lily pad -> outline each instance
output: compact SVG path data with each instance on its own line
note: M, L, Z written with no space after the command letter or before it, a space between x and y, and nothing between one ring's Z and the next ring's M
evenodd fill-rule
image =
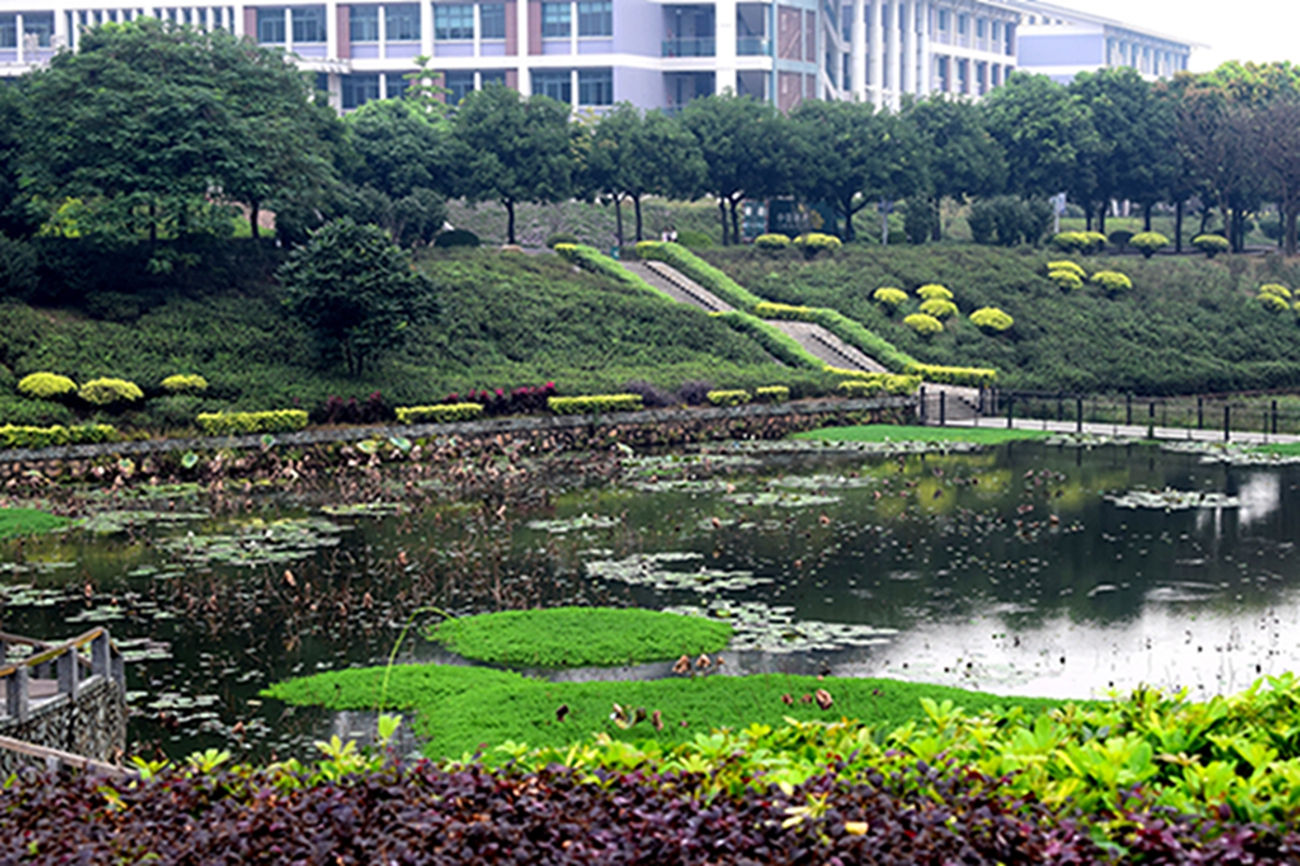
M795 620L793 607L770 605L756 601L740 602L720 599L704 605L668 607L665 612L704 617L729 622L735 631L729 648L739 651L745 650L784 653L839 650L850 647L888 644L897 631L863 624L833 623L814 620Z
M664 563L704 560L702 555L689 553L638 554L619 560L603 560L588 562L586 566L587 574L592 577L652 588L658 591L688 591L712 593L742 590L773 582L773 578L756 576L752 571L744 570L727 571L700 567L694 570L675 570L663 567Z
M194 564L215 564L248 567L291 562L309 557L322 548L338 546L342 527L324 518L310 517L269 521L255 520L239 527L233 533L204 535L189 534L164 540L158 547L184 562Z
M1120 495L1109 495L1104 498L1119 508L1176 511L1206 508L1238 508L1241 502L1236 498L1217 492L1183 491L1166 488L1159 491L1136 489Z
M794 508L803 508L830 505L840 502L840 498L835 496L803 493L787 493L767 491L755 493L737 493L726 495L725 499L738 505L747 506Z
M546 520L532 520L526 525L530 529L543 531L553 534L563 534L571 532L607 528L615 526L621 522L618 518L601 515L589 515L584 513L575 517Z

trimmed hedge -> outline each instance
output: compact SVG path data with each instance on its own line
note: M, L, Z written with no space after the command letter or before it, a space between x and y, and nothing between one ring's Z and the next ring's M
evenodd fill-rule
M1056 284L1058 288L1067 293L1080 289L1083 285L1083 278L1078 274L1071 270L1054 270L1049 272L1048 278Z
M1099 253L1105 249L1107 244L1107 238L1100 233L1085 231L1081 232L1062 232L1054 236L1051 240L1052 245L1058 249L1068 253L1072 252L1093 255Z
M931 316L942 321L953 316L957 315L959 311L956 305L951 301L938 298L933 298L923 302L919 308L921 313Z
M751 310L764 300L737 283L722 271L709 264L679 244L657 241L642 241L635 246L639 258L663 261L737 309L744 311Z
M53 399L75 393L79 388L71 378L48 372L35 372L24 377L17 383L17 388L20 393L26 396L39 399Z
M230 435L264 433L291 432L304 429L308 422L308 414L305 410L286 409L255 412L232 412L204 413L196 416L196 423L205 435Z
M995 307L984 307L970 314L970 321L985 332L1002 333L1014 326L1014 320L1010 315Z
M1279 313L1287 311L1291 308L1290 303L1286 300L1279 296L1271 294L1260 294L1257 299L1266 311L1273 313Z
M1230 247L1229 241L1221 235L1213 234L1202 234L1193 238L1191 244L1211 259L1221 253L1229 251Z
M771 251L781 251L789 248L791 242L788 236L778 233L765 233L754 239L754 246L760 249Z
M752 312L761 318L768 319L776 319L800 321L811 321L815 309L805 306L798 306L764 301L755 305Z
M955 295L946 287L938 284L927 284L921 286L916 289L916 294L924 300L931 300L936 299L952 301Z
M455 403L446 404L406 407L397 407L395 411L398 422L403 425L422 423L446 423L475 420L483 414L484 406L477 403Z
M1292 292L1284 286L1276 283L1270 283L1259 286L1258 295L1273 295L1288 300L1292 298Z
M120 402L134 402L144 398L143 391L135 383L119 378L100 378L89 381L82 385L78 392L79 398L88 403L99 406L106 406Z
M878 396L882 394L894 396L905 396L916 392L922 383L921 376L902 376L878 373L861 373L857 371L832 370L838 374L854 376L839 383L837 391L848 396Z
M899 289L892 287L882 287L875 290L872 295L873 300L888 308L891 313L908 300L908 297L906 293Z
M656 288L639 276L612 259L591 247L579 244L559 243L553 249L559 256L583 269L609 278L626 286L652 295L659 299L677 303L670 295Z
M1113 296L1132 289L1132 281L1127 275L1114 271L1099 271L1090 277L1090 282L1104 290L1107 294Z
M714 390L707 393L707 399L712 405L723 407L731 407L748 403L752 397L746 390Z
M923 377L925 381L943 384L970 386L988 386L994 384L997 378L997 370L990 368L955 367L917 363L913 363L906 368L905 372Z
M1158 251L1168 246L1170 242L1168 238L1162 234L1155 232L1141 232L1129 238L1128 245L1139 251L1147 259L1151 258Z
M774 403L782 403L788 401L790 393L790 389L785 386L761 386L756 389L755 394L756 399L763 402Z
M642 394L623 394L595 395L572 397L550 397L547 402L551 411L558 415L592 414L603 412L636 411L642 408Z
M832 235L812 232L800 235L794 239L793 243L795 247L801 250L806 258L810 259L822 252L834 252L842 246L840 239Z
M940 332L944 329L942 323L932 316L922 313L914 313L904 318L903 324L922 336L929 336Z
M819 370L824 366L824 362L809 352L794 338L758 317L738 310L709 314L723 321L733 328L753 338L767 351L779 360L791 366Z
M100 424L88 424L78 426L68 427L57 425L50 427L11 425L0 426L0 447L11 448L38 448L80 444L96 444L114 441L117 437L117 429L110 425Z
M1051 273L1057 271L1067 271L1073 273L1078 276L1081 280L1086 279L1087 275L1086 271L1081 265L1069 260L1060 260L1058 261L1050 261L1047 265L1050 277Z
M175 393L190 391L202 391L208 388L209 384L203 376L195 374L177 374L164 378L160 383L162 388L168 392Z

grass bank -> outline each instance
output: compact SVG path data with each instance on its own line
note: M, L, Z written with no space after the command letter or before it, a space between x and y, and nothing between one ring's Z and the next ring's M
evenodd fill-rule
M809 440L865 442L897 442L908 441L931 442L947 442L954 441L993 444L1012 441L1047 438L1055 434L1045 431L1019 429L943 427L892 425L863 425L847 427L832 427L796 434L791 438Z
M53 515L36 509L24 508L0 508L0 540L22 536L40 534L56 531L65 527L70 523L70 519Z

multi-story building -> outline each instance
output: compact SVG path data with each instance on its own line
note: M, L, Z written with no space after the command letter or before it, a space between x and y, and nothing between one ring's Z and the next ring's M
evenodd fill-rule
M678 108L697 96L730 90L792 108L805 98L858 99L895 107L904 94L954 93L977 98L1021 66L1067 75L1064 69L1129 62L1154 75L1185 68L1189 46L1102 19L1025 0L788 0L685 2L662 0L429 0L387 3L364 2L280 3L263 0L222 5L137 5L141 0L0 0L0 75L18 75L62 47L74 47L83 28L147 15L202 27L221 27L294 54L301 66L314 72L339 109L350 110L369 100L400 95L420 55L431 58L429 68L442 73L452 101L492 81L594 110L625 100L644 107ZM1094 63L1078 38L1101 50Z

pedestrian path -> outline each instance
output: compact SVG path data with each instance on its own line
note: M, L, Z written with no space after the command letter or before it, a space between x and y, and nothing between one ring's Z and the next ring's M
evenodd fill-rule
M1289 434L1276 434L1244 430L1232 430L1226 438L1223 430L1170 427L1086 422L1081 425L1076 421L1061 421L1037 419L1012 419L1011 429L1028 430L1039 430L1067 434L1085 433L1091 435L1140 439L1177 440L1210 443L1228 442L1241 445L1286 444L1300 442L1300 436ZM947 426L959 427L1008 428L1006 417L976 417L966 419L947 419ZM931 416L930 423L937 423L937 416Z

